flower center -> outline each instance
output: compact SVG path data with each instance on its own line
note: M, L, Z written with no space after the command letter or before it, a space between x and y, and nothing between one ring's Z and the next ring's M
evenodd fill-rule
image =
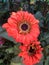
M35 51L35 49L31 47L30 46L29 52L31 53Z
M26 22L21 22L19 25L19 33L25 33L25 34L29 32L30 30L30 24Z
M30 46L29 53L34 53L35 49L31 47Z
M24 23L24 24L21 25L21 29L25 31L28 29L28 25Z
M30 46L29 51L29 55L31 55L35 53L35 47Z

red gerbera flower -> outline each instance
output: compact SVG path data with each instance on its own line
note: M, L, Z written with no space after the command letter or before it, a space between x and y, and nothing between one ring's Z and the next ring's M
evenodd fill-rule
M23 44L28 43L29 45L30 41L34 40L38 37L40 32L38 23L40 22L30 13L23 11L18 11L16 14L14 11L8 20L8 23L5 23L3 26L3 28L5 28L10 36L11 36L18 42L23 43L25 43Z
M37 63L39 63L40 59L41 61L42 53L42 49L40 45L40 42L36 41L37 42L34 42L27 46L23 45L20 46L21 51L23 51L18 55L21 56L23 59L23 63L27 65L33 65Z

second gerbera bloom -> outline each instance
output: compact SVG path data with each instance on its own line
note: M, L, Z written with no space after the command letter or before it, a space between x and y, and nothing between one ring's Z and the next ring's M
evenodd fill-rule
M42 55L42 49L40 45L40 42L36 41L35 41L31 43L29 43L31 44L27 46L23 45L20 46L21 51L19 55L19 56L23 58L23 63L26 65L33 65L37 63L39 63L40 59L41 61Z
M30 42L36 39L38 38L36 37L38 37L40 32L38 23L40 22L30 13L23 11L19 11L16 13L13 12L9 19L8 18L8 22L3 25L3 29L4 27L7 31L9 35L10 36L11 36L18 42L25 44L30 44Z

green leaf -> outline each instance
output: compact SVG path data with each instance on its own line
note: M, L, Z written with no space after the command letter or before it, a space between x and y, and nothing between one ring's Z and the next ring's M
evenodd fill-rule
M12 37L8 36L7 32L1 27L0 28L0 36L1 36L6 39L15 43L16 43L14 39Z
M0 59L0 63L3 63L3 61L4 60Z
M45 65L49 65L49 56L48 56L46 61L45 64Z
M13 48L8 48L8 50L7 48L5 52L9 53L13 53L14 52Z

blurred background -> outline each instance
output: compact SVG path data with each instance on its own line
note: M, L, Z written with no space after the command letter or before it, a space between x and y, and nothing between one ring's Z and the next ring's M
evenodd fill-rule
M34 16L41 22L39 24L41 33L40 34L39 39L41 43L41 45L44 49L42 53L43 53L43 57L39 63L35 65L49 65L49 0L0 0L0 65L25 65L21 63L22 61L22 59L18 57L19 52L20 52L19 48L20 44L16 44L18 43L13 40L15 39L13 39L7 35L7 33L2 27L3 24L6 23L12 12L16 12L20 10L28 11L29 12L33 14L34 14Z

